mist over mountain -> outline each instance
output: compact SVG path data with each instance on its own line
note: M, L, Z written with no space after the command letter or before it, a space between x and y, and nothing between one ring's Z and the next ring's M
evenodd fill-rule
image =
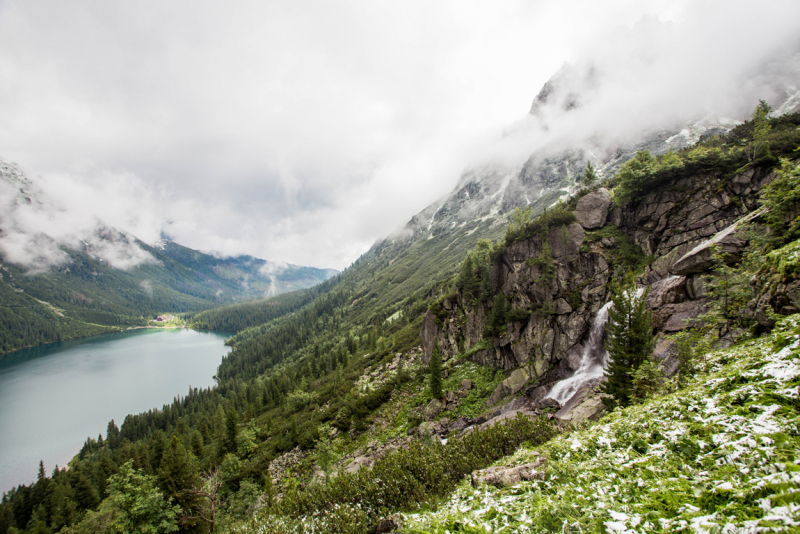
M350 0L336 9L320 3L303 10L285 4L265 6L243 0L240 11L207 6L194 17L154 1L146 11L129 4L98 11L86 5L79 11L39 0L0 6L0 59L6 74L0 104L5 119L0 130L0 156L49 181L58 194L114 227L152 244L163 231L185 246L226 256L245 254L289 263L343 269L373 244L455 187L463 170L497 160L510 167L520 167L531 154L554 143L571 146L601 131L623 144L636 144L641 128L668 130L708 116L744 119L761 97L774 105L781 95L769 90L771 77L796 68L798 4L785 0L754 10L750 2L574 2L568 10L550 4L504 0L497 6L413 2L395 6L369 6ZM565 62L574 67L573 93L580 96L577 114L562 117L563 103L540 110L549 132L546 136L526 118L532 98Z

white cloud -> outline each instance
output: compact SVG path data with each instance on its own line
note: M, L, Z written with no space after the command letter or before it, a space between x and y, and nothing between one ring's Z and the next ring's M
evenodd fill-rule
M667 121L706 110L736 112L752 108L762 80L751 76L752 87L742 86L741 78L789 43L797 43L800 10L795 2L777 1L755 8L748 2L523 2L300 2L148 2L114 3L87 0L69 3L30 0L0 3L0 156L31 169L64 200L81 205L74 227L84 229L98 219L152 242L162 229L186 246L228 254L247 253L271 260L342 269L373 243L455 185L464 163L499 149L493 139L525 114L535 93L566 59L576 64L591 56L602 69L603 90L591 96L594 111L575 115L581 130L610 128L620 135L645 121ZM569 136L569 121L544 140L538 135L517 136L517 148L501 148L518 155L556 135Z

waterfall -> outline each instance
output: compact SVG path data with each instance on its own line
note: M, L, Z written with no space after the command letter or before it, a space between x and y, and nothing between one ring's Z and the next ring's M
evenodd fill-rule
M589 381L602 376L608 355L605 349L604 340L605 328L608 320L609 310L613 302L609 301L598 311L582 356L579 367L572 377L559 381L545 398L552 398L563 406L577 391L582 385Z
M562 407L578 391L581 386L592 380L602 377L604 369L607 364L608 354L605 349L604 340L605 331L609 316L609 310L614 301L609 301L598 311L582 356L578 370L571 377L557 382L546 398L551 398L557 401ZM634 298L638 299L643 295L645 287L636 288Z

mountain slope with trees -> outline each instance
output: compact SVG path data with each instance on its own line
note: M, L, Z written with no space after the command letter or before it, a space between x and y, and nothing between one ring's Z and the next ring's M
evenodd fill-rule
M687 149L655 156L642 153L604 182L579 190L555 207L517 211L515 216L468 220L462 224L438 208L427 230L381 241L343 273L316 287L261 303L236 305L191 315L198 326L236 330L232 351L220 365L216 387L191 391L159 409L127 417L121 426L110 421L105 438L90 438L67 469L61 469L6 494L0 507L0 534L16 529L32 532L97 532L97 522L119 520L125 499L143 499L151 505L162 531L315 532L365 532L391 513L418 513L421 506L437 507L463 476L514 450L525 440L537 446L559 430L545 414L567 423L596 398L589 395L563 407L544 400L548 388L577 369L576 344L586 343L594 312L610 298L612 282L633 271L639 284L651 287L648 299L665 369L680 356L674 333L681 331L711 343L716 334L728 342L747 325L755 335L775 324L774 313L791 313L796 262L783 255L741 275L740 279L767 272L772 289L736 286L752 293L743 303L749 315L707 291L706 277L720 277L724 266L741 271L749 246L764 258L792 245L796 200L770 200L775 191L790 190L798 172L796 162L780 163L779 157L792 157L800 142L800 114L766 120L770 127L761 139L755 135L757 117L721 137L707 138ZM738 234L719 245L730 254L726 263L702 244L747 215L775 230L767 243ZM430 378L429 363L435 346L443 361L440 380ZM710 312L707 330L691 330L684 319ZM705 373L701 352L695 347L683 358ZM125 492L131 477L141 477L146 492ZM782 215L773 221L756 217L763 207ZM482 442L488 447L480 459L466 453ZM752 150L753 144L766 142L771 152ZM670 520L682 513L669 508L661 517ZM622 201L628 188L644 195ZM741 324L724 321L724 317L741 316ZM452 432L446 445L437 439Z

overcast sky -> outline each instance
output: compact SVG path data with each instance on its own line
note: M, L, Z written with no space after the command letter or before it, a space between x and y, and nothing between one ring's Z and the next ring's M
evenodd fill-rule
M734 76L796 43L800 30L800 2L691 1L451 1L110 1L0 0L0 158L17 163L69 210L98 217L151 243L163 231L183 245L227 255L250 254L269 260L342 269L417 212L454 188L462 169L512 125L522 120L543 83L567 61L578 62L594 54L629 65L665 64L651 72L649 93L622 76L614 82L617 106L637 97L671 111L686 104L690 76L708 97L695 105L694 113L729 97Z

